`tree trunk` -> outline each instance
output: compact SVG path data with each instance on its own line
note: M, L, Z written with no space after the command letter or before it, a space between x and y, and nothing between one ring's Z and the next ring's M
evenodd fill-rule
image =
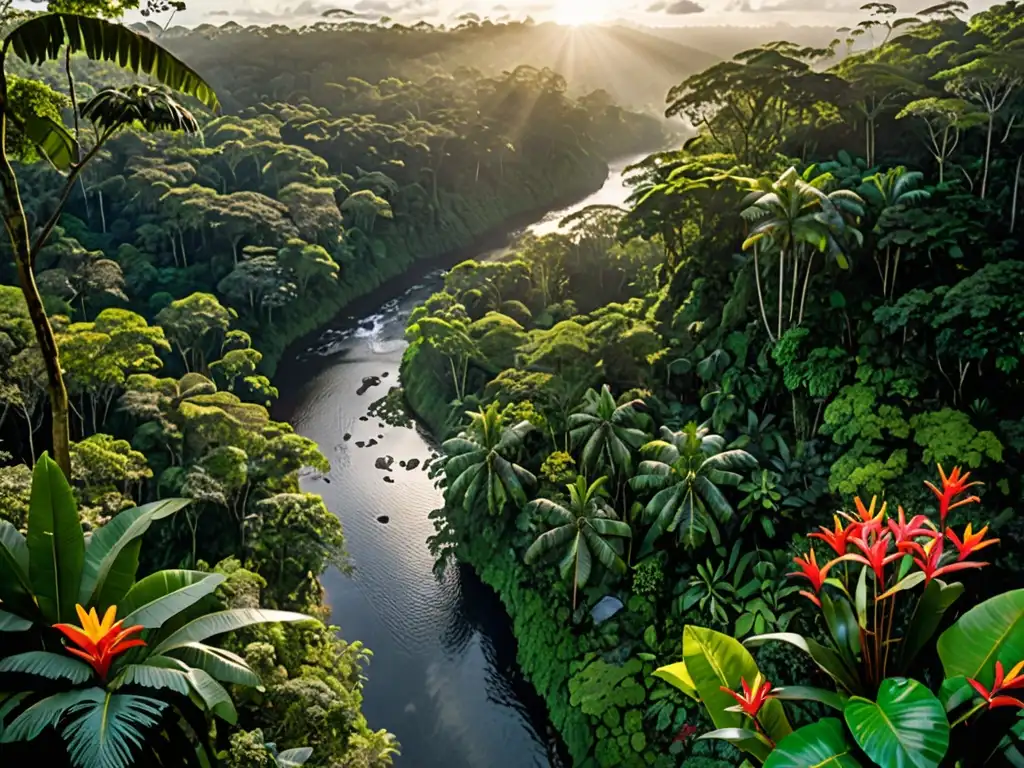
M784 269L785 251L780 249L779 261L778 306L777 337L780 338L782 334L783 296L784 294Z
M802 324L804 313L806 299L813 262L814 252L812 251L809 256L806 271L805 278L803 283L798 320L797 321L798 326Z
M1017 213L1017 207L1022 161L1024 161L1024 153L1018 157L1015 174L1011 205L1010 233L1014 232Z
M104 202L104 198L102 190L98 190L98 194L99 208L101 220L102 233L107 234L107 226Z
M753 249L755 278L758 296L759 305L763 321L771 343L775 342L769 323L767 319L766 310L764 302L760 277L758 251L758 246L755 242Z
M985 153L984 157L982 181L980 192L980 198L985 200L986 194L991 152L992 137L994 129L994 119L995 113L991 110L989 114Z

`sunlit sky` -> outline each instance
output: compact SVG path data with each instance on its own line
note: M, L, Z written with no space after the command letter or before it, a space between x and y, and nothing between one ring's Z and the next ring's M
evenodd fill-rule
M795 25L836 26L859 20L864 14L857 9L867 0L350 0L339 2L328 0L187 0L188 10L175 16L174 24L222 23L231 19L243 24L285 23L298 25L317 22L325 10L343 8L356 12L360 18L374 19L386 15L403 22L421 20L450 23L463 13L471 12L494 19L531 17L538 21L555 21L568 24L612 21L619 19L656 26L789 23ZM893 0L902 12L911 12L934 4L940 0ZM979 10L995 4L995 0L971 0L972 10Z

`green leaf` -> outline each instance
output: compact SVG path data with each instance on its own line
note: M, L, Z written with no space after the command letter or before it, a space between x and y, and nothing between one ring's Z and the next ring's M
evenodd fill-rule
M1024 658L1024 588L1000 594L977 605L962 616L939 637L937 648L947 678L962 674L990 688L994 681L995 661L1001 661L1007 670Z
M41 612L49 624L70 621L76 616L75 608L84 559L85 543L76 505L69 485L58 465L45 452L36 464L33 474L28 524L29 577Z
M143 664L127 664L111 683L111 687L115 689L128 684L157 689L168 689L184 696L188 696L189 684L186 672L181 669L170 668L162 665L155 665L148 661ZM152 661L162 662L166 659L162 657L158 657Z
M312 755L313 751L312 747L300 747L281 751L277 756L277 764L282 768L294 768L302 765L306 763Z
M844 664L839 656L833 650L822 645L813 639L804 637L795 633L774 633L752 637L745 640L744 645L753 648L758 647L766 642L775 641L785 642L802 650L812 658L822 671L830 676L850 693L857 693L861 687L859 681Z
M43 651L31 651L7 657L0 661L0 672L8 672L35 675L53 680L67 680L74 684L81 684L93 678L95 673L90 666L69 656Z
M860 768L861 764L851 754L855 748L849 741L842 723L837 718L826 718L800 728L779 742L764 764L764 768Z
M57 170L66 171L78 160L78 145L65 126L50 117L38 114L29 109L24 114L15 117L14 121L21 132Z
M868 621L867 616L867 576L869 567L866 565L862 567L855 591L855 604L859 627L863 629L867 628Z
M908 666L931 639L940 624L945 613L951 607L964 591L964 586L957 582L948 585L939 579L933 579L925 588L901 644L901 665Z
M19 617L6 611L0 610L0 632L19 632L32 628L32 623L30 620Z
M820 597L822 608L822 613L831 634L848 667L855 665L861 649L859 625L849 602L841 597L834 600L823 591Z
M125 627L139 624L146 628L159 628L166 622L214 591L218 585L224 581L224 575L185 570L164 570L143 578L132 587L118 605L119 611L125 620Z
M974 688L969 684L963 675L945 679L940 687L938 697L948 715L959 707L971 701L977 695Z
M126 548L145 534L153 522L171 516L191 502L187 499L167 499L121 512L105 525L99 528L92 534L86 547L85 558L78 598L79 603L87 607L94 606L102 610L119 601L131 587L135 579L135 569L138 563L136 550L133 556ZM109 604L99 604L96 598L102 593L109 595ZM127 551L128 557L119 557Z
M949 725L942 704L926 687L917 681L904 678L888 678L881 683L876 703L861 697L852 697L844 710L845 719L854 739L864 753L877 764L889 768L938 768L949 746Z
M124 26L98 18L66 13L48 13L34 16L20 23L9 32L4 42L4 54L12 50L19 57L32 64L39 65L48 60L57 60L65 44L75 53L84 52L91 60L110 61L137 74L148 75L170 88L194 97L214 111L220 107L213 89L193 70L172 54L151 39Z
M187 673L189 684L204 703L208 710L230 724L235 724L237 720L237 713L230 696L225 688L210 675L202 669L194 668Z
M815 701L842 712L849 697L841 693L815 687L805 686L785 686L774 689L773 693L778 700L808 701Z
M921 571L916 571L900 579L899 582L877 598L879 600L886 599L893 596L899 592L914 588L925 580L925 574Z
M32 588L29 576L29 550L24 536L7 520L0 520L0 597L7 606L21 613L32 613L37 609L32 594Z
M661 667L654 671L654 676L664 680L695 700L700 701L699 697L697 693L696 687L687 670L685 662L678 662L673 664Z
M771 751L772 746L771 742L762 734L754 730L743 728L722 728L705 733L698 737L698 740L719 740L726 741L743 750L743 744L752 742L760 742Z
M47 727L55 725L71 706L87 704L95 699L96 695L102 696L102 688L88 688L52 695L35 703L23 711L8 725L0 730L0 743L11 743L34 740Z
M86 690L93 695L87 704L75 707L65 720L61 732L73 764L78 768L128 768L136 763L134 754L144 741L146 732L159 722L167 703L154 698L138 695L109 692L94 688Z
M743 678L752 686L760 673L752 655L736 639L709 629L688 625L684 628L683 651L685 665L699 696L717 728L736 728L746 726L749 721L739 713L728 710L736 704L735 699L720 689L739 690ZM792 732L781 703L770 699L762 708L759 718L769 737L777 741ZM761 760L766 758L770 750L757 740L736 745Z
M259 609L233 609L205 615L190 622L167 637L154 648L152 654L157 655L193 642L200 642L213 636L222 634L256 624L283 622L300 622L307 621L319 623L316 619L307 615L286 611Z
M196 642L186 644L171 651L173 658L193 667L203 670L221 682L231 683L260 688L261 684L260 678L247 664L242 658L229 651ZM147 663L153 661L152 657Z

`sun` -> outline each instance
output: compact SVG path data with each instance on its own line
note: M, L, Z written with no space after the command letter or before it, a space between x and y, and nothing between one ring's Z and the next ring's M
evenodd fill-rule
M606 20L608 11L607 0L559 0L553 11L554 21L559 24L569 26L579 26L596 23Z

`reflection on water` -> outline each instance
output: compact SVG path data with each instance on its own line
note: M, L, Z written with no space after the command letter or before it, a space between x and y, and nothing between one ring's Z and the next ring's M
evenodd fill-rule
M436 579L426 541L434 532L428 514L443 503L422 465L436 452L429 439L416 428L391 427L366 413L369 405L397 383L405 322L410 312L442 284L443 273L437 270L359 319L351 318L324 332L319 343L279 371L282 398L277 415L291 421L299 433L315 440L332 464L328 476L305 475L302 489L320 494L342 521L355 574L347 577L333 570L323 577L333 617L347 639L362 641L374 651L363 707L372 727L394 731L403 746L399 765L421 768L529 768L561 765L543 703L518 672L510 623L499 600L468 568L454 567ZM541 235L554 230L562 216L585 204L622 202L626 194L615 168L603 190L572 207L549 215L529 229ZM378 377L381 383L356 394L370 377ZM394 460L390 472L377 467L390 457ZM418 459L415 470L401 466Z

